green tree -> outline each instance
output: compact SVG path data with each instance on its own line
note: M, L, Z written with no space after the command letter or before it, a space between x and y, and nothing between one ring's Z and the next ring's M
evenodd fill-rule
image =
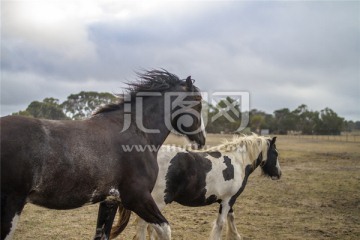
M265 122L264 116L260 115L253 115L250 120L250 127L252 131L259 133L261 129Z
M21 110L21 111L13 113L11 114L14 115L18 115L22 116L33 117L29 112L25 110Z
M295 130L300 131L304 134L313 134L315 130L316 125L319 121L319 114L320 113L316 112L309 111L307 105L303 104L302 104L292 112L293 115L295 119Z
M347 121L345 121L343 126L343 130L346 131L350 132L352 131L356 131L360 130L360 121L357 121L355 122L351 120Z
M274 112L275 118L275 131L276 133L285 134L289 131L291 130L295 130L295 126L296 120L294 115L288 108L285 108L277 110Z
M82 91L82 92L68 96L67 100L62 103L61 106L66 115L72 119L83 119L89 117L96 108L102 105L108 104L112 102L116 101L116 97L112 94L108 93L88 92Z
M315 130L317 134L332 135L338 135L340 134L344 124L344 119L338 116L333 110L329 108L326 108L322 110L321 109L320 114L319 121L316 126Z
M274 118L272 114L268 114L262 111L260 111L256 109L252 109L250 112L250 127L252 132L256 132L261 130L262 129L269 129L270 133L274 131Z
M250 111L249 116L250 116L249 123L251 131L254 132L259 133L261 129L262 129L265 124L265 118L264 113L255 109L254 109Z
M18 115L29 116L37 118L60 120L68 119L64 113L63 113L62 109L59 104L59 100L54 98L45 98L42 102L36 101L31 102L25 111L20 111L17 113L12 114L14 115Z

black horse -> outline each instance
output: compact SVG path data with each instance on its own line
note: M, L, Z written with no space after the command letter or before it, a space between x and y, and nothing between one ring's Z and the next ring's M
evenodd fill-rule
M205 144L205 138L201 127L201 96L199 90L194 86L191 77L181 80L175 75L163 70L152 70L139 75L139 80L129 84L128 93L116 104L111 104L99 109L90 119L78 121L60 121L37 119L18 116L8 116L1 119L1 239L10 238L15 229L16 222L25 204L30 203L53 209L71 209L80 207L86 204L100 202L100 215L113 215L117 212L101 212L102 206L120 202L125 208L133 211L155 228L159 236L165 239L170 239L170 228L167 221L159 210L151 195L158 174L157 151L172 129L185 135L201 147ZM109 235L110 229L100 234L106 239ZM102 226L106 219L99 218L98 224ZM169 110L164 106L172 106Z

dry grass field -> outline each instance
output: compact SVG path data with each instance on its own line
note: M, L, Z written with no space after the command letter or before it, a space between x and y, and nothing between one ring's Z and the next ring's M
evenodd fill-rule
M275 181L262 177L258 168L250 177L248 184L243 193L238 199L235 205L235 211L237 227L243 239L317 239L359 239L360 233L360 142L346 142L330 141L326 139L307 139L284 136L279 136L277 146L280 153L280 161L283 175L281 180ZM74 210L64 211L49 210L29 204L25 207L13 239L92 239L95 229L98 205L93 205ZM172 204L165 209L164 214L171 224L173 239L195 239L200 240L207 239L218 210L218 205L198 208L183 207L177 204ZM123 235L118 239L131 239L134 235L133 214L129 224ZM208 135L207 144L214 145L220 142L227 135ZM171 136L166 143L183 144L185 140Z

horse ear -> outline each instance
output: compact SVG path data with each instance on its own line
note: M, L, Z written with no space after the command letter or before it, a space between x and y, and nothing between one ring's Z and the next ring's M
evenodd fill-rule
M270 145L271 145L275 144L276 140L277 137L273 137L270 143Z
M186 79L186 85L188 90L191 90L193 85L193 83L191 77L192 76L188 76Z

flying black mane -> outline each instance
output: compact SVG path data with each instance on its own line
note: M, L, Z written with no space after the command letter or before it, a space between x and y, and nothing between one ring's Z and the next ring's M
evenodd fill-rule
M163 92L177 85L185 84L185 80L180 80L179 77L163 69L161 70L154 70L146 71L143 73L137 73L138 78L136 81L127 83L128 86L124 95L129 95L131 101L134 101L137 93L142 92ZM92 115L113 111L120 109L124 103L124 97L119 94L119 99L117 103L111 103L101 107Z

